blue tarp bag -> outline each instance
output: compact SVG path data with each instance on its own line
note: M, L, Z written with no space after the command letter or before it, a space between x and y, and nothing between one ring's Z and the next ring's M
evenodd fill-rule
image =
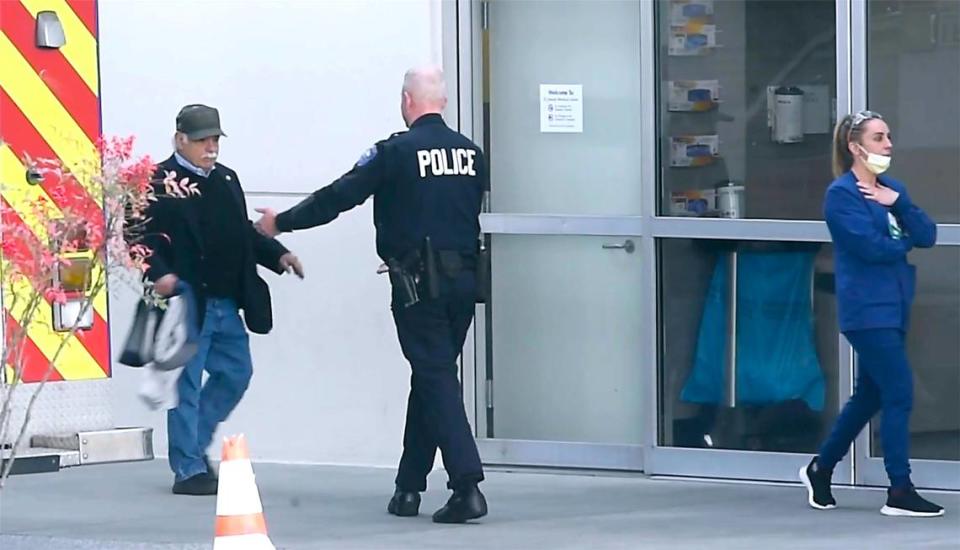
M816 354L813 327L812 287L814 252L790 252L742 252L738 253L737 310L737 405L768 405L796 399L802 400L815 412L824 408L825 382ZM687 403L719 404L724 400L726 385L727 331L729 254L720 254L712 276L700 325L693 369L681 393L681 399Z

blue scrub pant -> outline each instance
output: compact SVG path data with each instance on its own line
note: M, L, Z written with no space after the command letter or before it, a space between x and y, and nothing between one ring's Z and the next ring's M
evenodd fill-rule
M906 487L911 485L909 459L909 419L913 402L913 383L905 346L905 332L899 329L869 329L845 332L845 335L858 355L856 384L854 393L843 409L834 426L832 432L820 449L817 461L820 469L831 470L843 458L853 441L876 413L882 411L882 421L880 434L886 470L892 487Z

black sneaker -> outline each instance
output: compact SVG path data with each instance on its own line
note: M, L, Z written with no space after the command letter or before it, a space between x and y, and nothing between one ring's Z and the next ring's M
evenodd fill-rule
M944 515L944 509L940 506L928 501L919 495L913 487L903 489L889 489L886 505L881 509L881 513L888 516L911 517L938 517Z
M209 457L205 455L203 460L207 469L207 476L214 480L218 480L218 471L213 465Z
M815 456L808 465L800 469L799 474L800 479L808 491L808 503L813 508L821 510L828 510L836 507L836 501L831 492L831 483L832 471L828 471L818 470L816 462L817 458Z
M205 472L180 481L175 481L172 488L172 493L180 495L217 495L218 485L217 480L210 477Z

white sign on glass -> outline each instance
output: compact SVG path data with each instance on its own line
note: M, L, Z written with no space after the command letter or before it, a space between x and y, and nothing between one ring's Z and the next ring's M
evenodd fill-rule
M540 132L545 133L583 133L583 102L582 85L572 85L540 84Z

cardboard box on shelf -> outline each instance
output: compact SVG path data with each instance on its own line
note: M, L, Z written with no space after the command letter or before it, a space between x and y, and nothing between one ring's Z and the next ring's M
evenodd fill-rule
M675 167L694 167L711 165L719 155L719 135L686 135L670 137L671 143L670 166Z
M668 82L668 110L674 112L702 112L712 110L719 102L719 80L677 80Z
M701 216L716 209L716 192L713 188L703 190L695 190L675 191L671 192L670 209L669 215L673 216Z

